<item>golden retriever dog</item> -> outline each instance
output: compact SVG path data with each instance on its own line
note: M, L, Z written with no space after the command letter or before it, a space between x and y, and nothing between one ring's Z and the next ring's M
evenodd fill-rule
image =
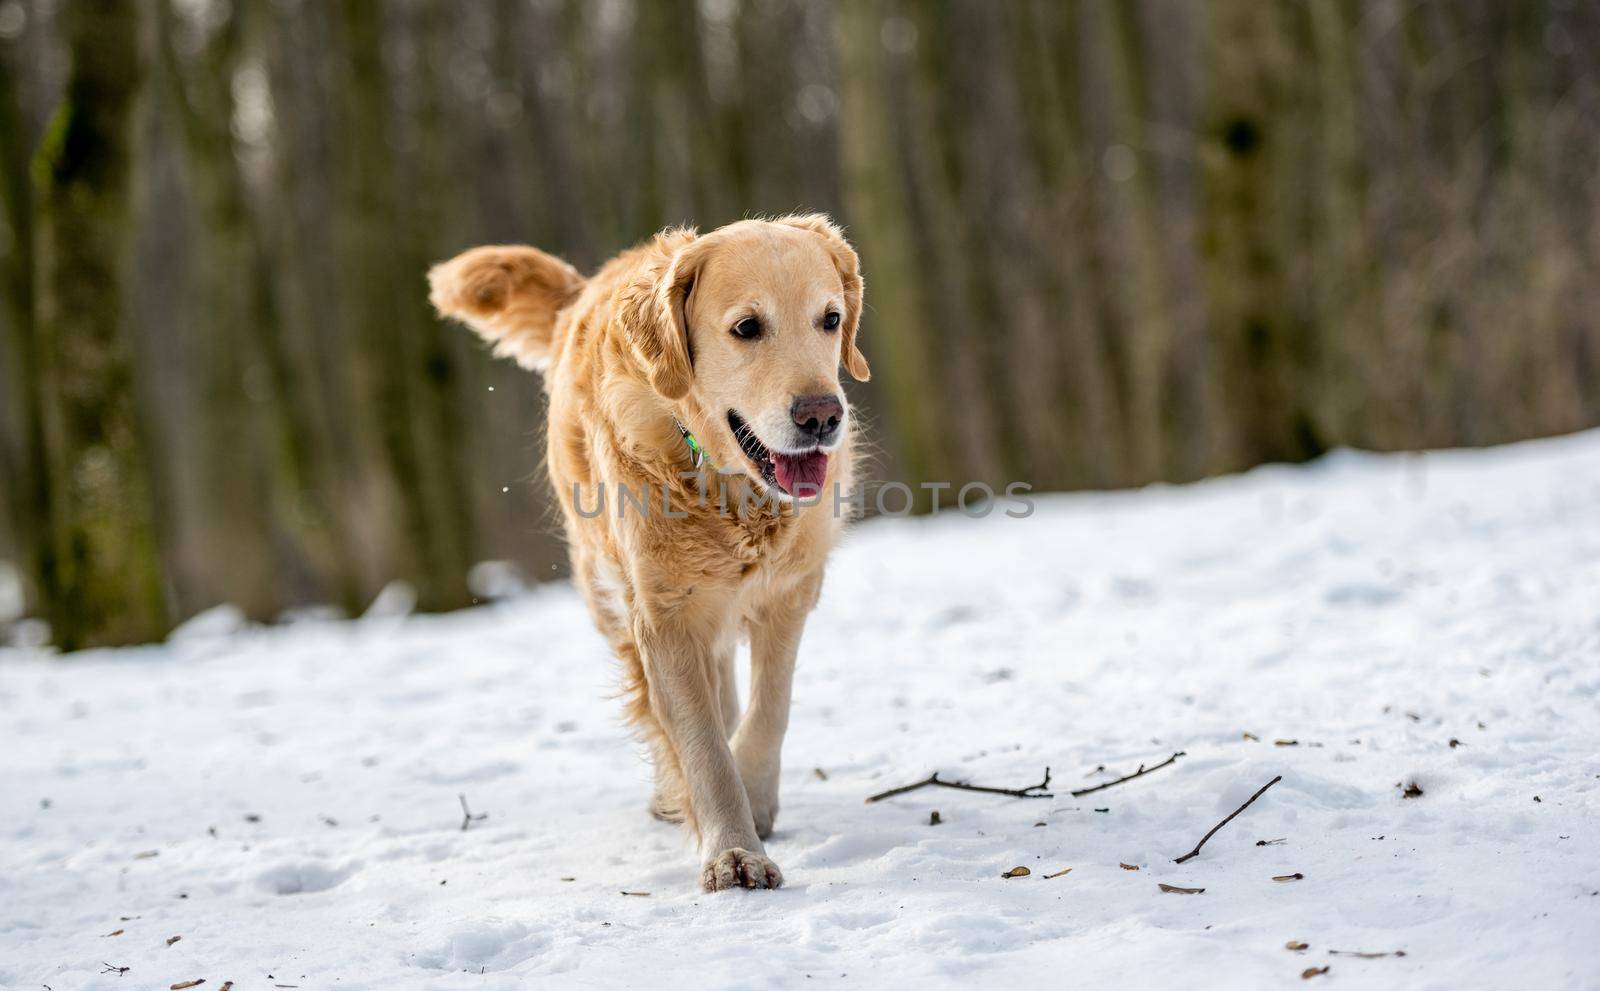
M564 514L572 571L599 628L622 663L628 716L651 747L654 769L653 815L685 822L700 844L704 888L777 888L783 876L764 848L779 808L780 751L788 722L793 671L805 621L817 600L827 555L841 528L840 495L852 485L852 418L838 379L840 364L858 381L870 373L856 339L864 292L857 255L827 216L800 215L735 223L704 235L673 228L613 259L588 279L564 262L528 246L480 246L430 270L431 300L441 314L463 321L504 355L543 373L548 402L547 469ZM740 639L751 643L749 703L741 716L733 669Z

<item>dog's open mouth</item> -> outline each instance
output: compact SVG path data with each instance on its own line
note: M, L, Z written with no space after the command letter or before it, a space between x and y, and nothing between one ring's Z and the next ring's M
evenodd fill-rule
M810 496L821 492L827 472L828 455L819 449L796 453L774 452L761 442L750 427L736 411L728 410L728 423L742 451L764 481L791 496Z

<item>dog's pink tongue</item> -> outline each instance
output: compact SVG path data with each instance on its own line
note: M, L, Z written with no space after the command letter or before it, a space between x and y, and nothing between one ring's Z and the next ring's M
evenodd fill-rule
M773 458L774 472L778 484L791 495L810 496L821 492L827 471L828 455L819 451L815 451L801 455L774 454Z

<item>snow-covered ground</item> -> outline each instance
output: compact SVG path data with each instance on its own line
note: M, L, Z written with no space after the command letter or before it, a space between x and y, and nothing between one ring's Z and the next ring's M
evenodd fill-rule
M0 655L0 987L33 989L154 988L204 978L201 990L406 988L892 986L1260 987L1324 983L1363 988L1600 987L1600 433L1491 450L1387 457L1340 453L1308 468L1273 467L1189 487L1043 498L1032 518L881 520L858 527L837 555L802 649L774 855L788 881L780 892L701 893L694 858L677 829L645 815L650 773L618 724L612 667L573 590L560 584L496 606L448 616L300 624L64 659ZM932 772L1010 787L1037 782L1048 764L1055 797L1031 801L929 788L872 805L864 797ZM1283 779L1182 866L1172 862L1264 782ZM1178 751L1178 763L1081 799L1067 795ZM462 831L461 794L484 818ZM1369 959L1332 951L1405 952Z

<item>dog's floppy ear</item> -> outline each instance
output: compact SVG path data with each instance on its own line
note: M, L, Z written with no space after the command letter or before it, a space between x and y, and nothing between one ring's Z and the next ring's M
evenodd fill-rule
M657 235L654 246L662 255L662 264L650 268L643 276L619 290L617 312L633 351L643 364L652 386L662 396L670 400L680 400L690 392L693 375L686 314L687 300L710 246L707 239L697 237L693 230L675 229Z
M870 367L857 342L859 323L863 303L864 281L861 275L858 255L843 235L843 231L825 214L793 215L782 218L777 222L815 233L822 238L834 260L843 286L846 310L840 325L842 362L851 376L858 381L867 381L870 377Z
M586 281L570 264L534 248L520 245L476 247L434 267L429 271L430 300L440 314L460 320L493 345L494 355L513 358L524 367L541 370L548 365L556 315L578 295Z

